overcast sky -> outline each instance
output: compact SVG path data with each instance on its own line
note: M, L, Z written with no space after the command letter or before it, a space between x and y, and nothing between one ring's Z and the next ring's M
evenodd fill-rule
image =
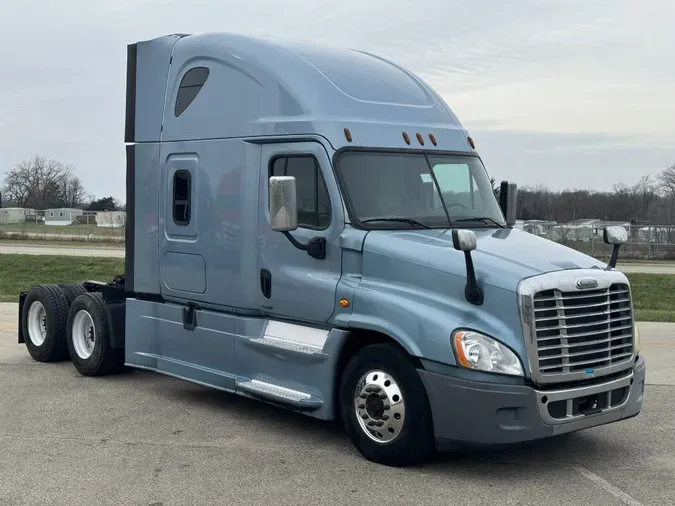
M675 161L675 0L246 0L58 0L0 0L0 173L37 153L73 165L90 194L125 198L124 111L126 44L166 34L229 31L305 39L376 52L410 68L436 88L472 133L492 177L516 181L521 186L543 183L556 190L568 187L610 189L615 182L635 183L643 174L656 174Z

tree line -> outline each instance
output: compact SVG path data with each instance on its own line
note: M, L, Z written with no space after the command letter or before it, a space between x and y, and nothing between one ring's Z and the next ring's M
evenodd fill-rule
M632 186L621 183L614 185L611 191L598 191L582 189L555 191L543 185L519 188L517 200L517 218L524 220L547 220L563 223L586 218L591 218L609 221L628 221L634 223L649 223L663 225L675 225L675 163L654 176L646 175ZM42 156L35 156L29 160L20 162L5 175L0 194L0 205L35 209L39 210L64 207L98 211L122 209L122 204L112 197L97 198L88 194L73 167ZM500 189L493 179L493 188L497 197Z
M655 176L647 174L632 186L621 183L615 184L611 191L598 191L583 189L568 189L560 191L551 190L544 185L539 185L532 187L526 186L518 189L517 202L517 218L524 220L544 220L564 223L580 219L598 219L608 221L624 221L638 224L675 225L675 164L669 166ZM493 181L495 196L499 194L499 186Z
M87 193L80 179L76 174L73 166L63 164L62 162L37 155L28 160L21 161L5 174L0 193L0 207L17 207L41 210L52 208L76 208L94 211L103 211L120 209L121 205L114 197L97 198Z

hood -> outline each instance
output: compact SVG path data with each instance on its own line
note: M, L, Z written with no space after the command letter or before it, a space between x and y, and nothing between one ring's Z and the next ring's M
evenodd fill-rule
M474 229L477 241L477 248L472 253L473 264L478 282L515 292L518 282L523 278L547 272L569 269L592 268L604 268L606 264L573 249L518 229ZM423 230L371 231L366 236L363 248L364 253L378 255L394 260L398 260L466 278L466 266L463 252L455 250L452 243L451 230Z

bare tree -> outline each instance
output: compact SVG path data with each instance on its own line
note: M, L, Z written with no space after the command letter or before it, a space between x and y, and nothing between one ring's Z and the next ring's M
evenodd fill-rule
M75 207L83 202L86 194L84 187L78 176L71 175L63 178L61 182L62 199L64 207Z
M598 191L578 189L559 191L553 191L541 184L533 188L524 187L519 191L517 213L519 219L528 219L551 220L563 223L580 219L597 219L609 221L650 222L662 225L675 225L675 163L654 178L649 175L643 177L635 184L631 186L619 182L614 185L611 191Z
M675 195L675 163L666 168L659 174L657 178L661 185L662 190L666 194L671 195Z
M663 201L663 205L658 206L662 214L662 220L669 225L675 223L675 162L662 171L657 178L660 184L659 192ZM673 232L669 227L667 240L670 244L675 239L673 236Z
M642 221L649 221L652 217L652 211L654 203L657 198L657 193L655 184L650 175L646 175L639 180L632 189L633 196L637 213L636 218Z
M40 156L35 156L27 161L22 161L6 174L2 191L6 201L12 201L16 206L40 209L52 207L73 207L80 204L85 195L84 188L80 180L74 173L72 166L67 166L58 161Z

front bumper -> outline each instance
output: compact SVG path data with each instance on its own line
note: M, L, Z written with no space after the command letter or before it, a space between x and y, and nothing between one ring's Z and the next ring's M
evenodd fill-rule
M643 398L646 366L643 357L638 357L633 368L610 380L592 385L558 390L538 390L531 387L470 381L423 370L419 371L430 401L437 444L439 449L459 443L498 444L523 442L571 432L634 417L641 411Z

